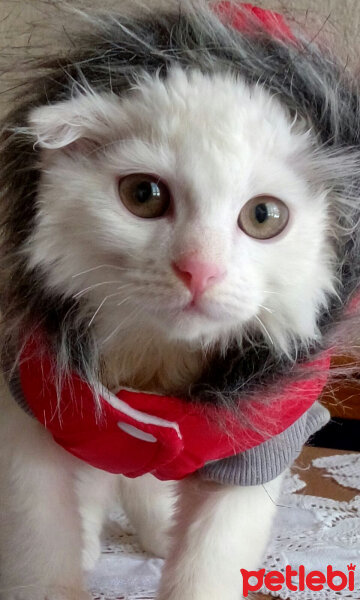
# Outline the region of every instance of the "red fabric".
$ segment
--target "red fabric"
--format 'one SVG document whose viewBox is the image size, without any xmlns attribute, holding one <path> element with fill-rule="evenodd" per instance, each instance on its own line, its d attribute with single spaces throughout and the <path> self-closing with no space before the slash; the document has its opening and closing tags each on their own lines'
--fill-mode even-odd
<svg viewBox="0 0 360 600">
<path fill-rule="evenodd" d="M 110 399 L 113 404 L 119 400 L 124 402 L 119 408 L 111 405 L 105 393 L 101 398 L 101 412 L 97 414 L 93 393 L 90 387 L 75 374 L 63 385 L 61 398 L 58 404 L 54 377 L 50 357 L 41 353 L 41 343 L 33 340 L 26 345 L 21 358 L 20 377 L 25 398 L 34 415 L 52 435 L 55 441 L 67 451 L 91 465 L 109 472 L 123 474 L 129 477 L 136 477 L 150 472 L 162 480 L 181 479 L 199 469 L 208 461 L 228 457 L 255 446 L 287 429 L 294 422 L 315 402 L 324 387 L 329 367 L 329 357 L 325 355 L 315 363 L 308 364 L 307 368 L 316 369 L 317 375 L 311 379 L 287 385 L 278 396 L 264 406 L 260 399 L 248 403 L 246 413 L 256 429 L 244 426 L 241 421 L 241 409 L 238 415 L 211 407 L 205 409 L 197 404 L 178 398 L 122 390 Z M 152 436 L 152 441 L 135 438 L 140 432 Z M 132 426 L 137 430 L 123 431 L 124 424 Z M 163 420 L 157 423 L 146 423 L 150 418 Z M 134 408 L 138 413 L 130 415 Z"/>
<path fill-rule="evenodd" d="M 231 25 L 236 29 L 240 31 L 250 31 L 258 24 L 267 32 L 280 39 L 296 41 L 293 34 L 282 15 L 274 11 L 266 10 L 248 3 L 244 3 L 237 6 L 233 2 L 227 1 L 222 1 L 213 5 L 213 10 L 218 16 L 230 21 Z"/>
</svg>

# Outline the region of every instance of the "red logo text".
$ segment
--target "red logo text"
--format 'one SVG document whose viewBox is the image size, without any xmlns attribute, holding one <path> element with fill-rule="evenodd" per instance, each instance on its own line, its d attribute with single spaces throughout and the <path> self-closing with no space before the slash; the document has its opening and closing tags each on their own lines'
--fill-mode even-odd
<svg viewBox="0 0 360 600">
<path fill-rule="evenodd" d="M 285 574 L 279 571 L 270 571 L 265 574 L 265 569 L 261 569 L 257 571 L 248 571 L 245 569 L 241 569 L 241 573 L 243 578 L 243 594 L 245 598 L 248 597 L 249 592 L 259 591 L 264 586 L 269 591 L 279 591 L 286 588 L 290 591 L 303 591 L 306 589 L 313 591 L 321 591 L 326 584 L 332 591 L 340 591 L 347 589 L 354 592 L 354 574 L 356 565 L 347 565 L 348 572 L 347 574 L 342 571 L 333 569 L 332 565 L 327 565 L 326 574 L 320 571 L 311 571 L 306 573 L 304 565 L 300 565 L 298 571 L 287 565 L 285 570 Z M 296 584 L 292 581 L 296 577 Z"/>
</svg>

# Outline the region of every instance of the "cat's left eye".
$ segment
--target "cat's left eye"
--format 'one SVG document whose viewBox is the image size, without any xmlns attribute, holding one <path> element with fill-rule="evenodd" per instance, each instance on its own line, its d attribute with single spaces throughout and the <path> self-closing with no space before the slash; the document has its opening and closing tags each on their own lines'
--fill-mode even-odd
<svg viewBox="0 0 360 600">
<path fill-rule="evenodd" d="M 238 224 L 241 230 L 252 238 L 265 240 L 272 238 L 280 234 L 285 228 L 289 219 L 289 210 L 283 201 L 277 198 L 271 196 L 261 195 L 253 198 L 246 203 L 242 209 L 238 218 Z"/>
<path fill-rule="evenodd" d="M 124 177 L 119 183 L 119 195 L 122 202 L 127 209 L 133 214 L 139 217 L 147 219 L 162 217 L 167 211 L 169 207 L 171 198 L 169 190 L 166 185 L 153 176 L 144 174 L 133 174 Z"/>
</svg>

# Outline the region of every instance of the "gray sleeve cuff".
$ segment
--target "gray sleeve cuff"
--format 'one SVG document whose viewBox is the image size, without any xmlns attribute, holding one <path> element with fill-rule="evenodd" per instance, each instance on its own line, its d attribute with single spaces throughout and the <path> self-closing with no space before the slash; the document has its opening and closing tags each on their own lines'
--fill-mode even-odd
<svg viewBox="0 0 360 600">
<path fill-rule="evenodd" d="M 209 463 L 199 470 L 199 474 L 203 479 L 213 481 L 221 484 L 247 486 L 263 484 L 274 479 L 293 463 L 301 451 L 302 447 L 309 437 L 324 426 L 330 419 L 329 411 L 320 404 L 316 402 L 305 414 L 286 430 L 280 434 L 253 448 L 231 457 Z"/>
</svg>

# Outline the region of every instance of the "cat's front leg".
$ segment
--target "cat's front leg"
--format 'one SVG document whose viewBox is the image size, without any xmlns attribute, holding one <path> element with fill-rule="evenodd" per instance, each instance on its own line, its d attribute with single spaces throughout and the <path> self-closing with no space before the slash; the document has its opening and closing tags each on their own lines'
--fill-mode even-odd
<svg viewBox="0 0 360 600">
<path fill-rule="evenodd" d="M 57 446 L 42 426 L 26 414 L 15 404 L 6 387 L 0 382 L 0 499 L 0 600 L 85 600 L 90 597 L 83 590 L 81 557 L 82 543 L 81 527 L 77 500 L 74 489 L 74 473 L 80 463 Z"/>
<path fill-rule="evenodd" d="M 173 532 L 172 549 L 164 567 L 158 600 L 240 600 L 242 596 L 242 582 L 240 569 L 254 570 L 261 567 L 261 561 L 270 534 L 282 476 L 264 486 L 241 487 L 220 485 L 202 481 L 195 476 L 181 483 L 176 522 Z"/>
<path fill-rule="evenodd" d="M 81 519 L 82 541 L 82 568 L 87 572 L 93 569 L 101 553 L 101 548 L 100 537 L 107 512 L 116 499 L 118 477 L 114 475 L 87 465 L 81 464 L 76 474 L 75 485 L 76 497 L 77 495 L 79 512 Z"/>
<path fill-rule="evenodd" d="M 172 522 L 175 500 L 175 482 L 161 481 L 149 474 L 133 479 L 122 477 L 120 481 L 120 494 L 122 505 L 130 521 L 135 528 L 139 538 L 140 543 L 143 549 L 159 557 L 163 558 L 167 556 L 169 543 L 169 530 Z"/>
</svg>

